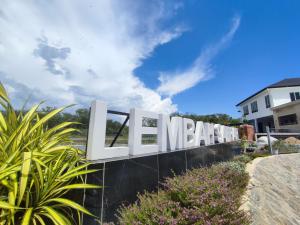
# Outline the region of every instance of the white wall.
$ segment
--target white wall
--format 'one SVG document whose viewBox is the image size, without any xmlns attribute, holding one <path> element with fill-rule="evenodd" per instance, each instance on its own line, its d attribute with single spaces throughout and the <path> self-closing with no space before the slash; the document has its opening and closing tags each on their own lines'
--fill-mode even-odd
<svg viewBox="0 0 300 225">
<path fill-rule="evenodd" d="M 298 103 L 294 102 L 294 104 L 289 104 L 284 107 L 280 108 L 274 109 L 274 116 L 275 128 L 278 129 L 285 129 L 300 130 L 300 106 L 299 102 L 297 101 Z M 282 127 L 279 123 L 279 117 L 281 116 L 285 116 L 291 114 L 295 114 L 296 112 L 298 124 L 286 125 L 282 125 Z"/>
<path fill-rule="evenodd" d="M 249 110 L 249 114 L 244 117 L 247 120 L 252 120 L 254 119 L 269 116 L 274 114 L 270 108 L 266 108 L 265 100 L 265 96 L 269 94 L 270 95 L 270 99 L 271 107 L 273 107 L 272 102 L 272 97 L 269 93 L 268 90 L 265 90 L 252 98 L 248 100 L 239 106 L 239 109 L 243 116 L 243 107 L 246 105 L 248 105 Z M 256 112 L 252 113 L 251 108 L 251 103 L 255 101 L 257 101 L 258 108 L 258 112 Z"/>
<path fill-rule="evenodd" d="M 277 88 L 273 88 L 269 89 L 270 92 L 273 98 L 273 107 L 287 103 L 291 101 L 290 96 L 290 92 L 300 92 L 300 88 L 299 86 L 297 87 L 291 87 Z"/>
<path fill-rule="evenodd" d="M 290 96 L 290 92 L 300 92 L 300 88 L 299 86 L 297 87 L 291 87 L 273 88 L 269 88 L 248 100 L 239 106 L 239 109 L 243 116 L 243 106 L 248 105 L 249 111 L 249 115 L 243 117 L 247 120 L 251 120 L 259 118 L 273 115 L 273 111 L 270 109 L 273 107 L 287 103 L 291 101 Z M 251 103 L 255 101 L 257 101 L 258 107 L 258 112 L 252 113 L 251 108 Z M 271 106 L 270 108 L 266 108 L 265 100 L 265 96 L 268 95 L 269 93 Z"/>
</svg>

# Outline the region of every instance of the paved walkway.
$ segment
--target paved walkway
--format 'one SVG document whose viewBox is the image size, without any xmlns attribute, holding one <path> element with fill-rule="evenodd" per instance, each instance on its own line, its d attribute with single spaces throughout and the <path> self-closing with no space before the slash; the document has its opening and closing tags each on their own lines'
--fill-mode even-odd
<svg viewBox="0 0 300 225">
<path fill-rule="evenodd" d="M 254 225 L 300 225 L 300 153 L 290 154 L 266 157 L 267 158 L 258 158 L 246 166 L 250 176 L 250 180 L 247 191 L 244 197 L 245 202 L 242 208 L 249 211 Z"/>
</svg>

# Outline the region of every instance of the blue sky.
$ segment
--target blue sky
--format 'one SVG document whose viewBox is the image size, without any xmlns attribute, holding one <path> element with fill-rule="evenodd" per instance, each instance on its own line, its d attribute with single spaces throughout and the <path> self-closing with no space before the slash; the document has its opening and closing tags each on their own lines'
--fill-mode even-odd
<svg viewBox="0 0 300 225">
<path fill-rule="evenodd" d="M 80 1 L 16 1 L 2 0 L 0 11 L 0 79 L 8 90 L 16 106 L 20 106 L 28 97 L 33 104 L 45 99 L 48 105 L 58 106 L 72 103 L 76 103 L 80 107 L 87 107 L 94 98 L 108 102 L 110 108 L 128 111 L 132 106 L 158 112 L 169 113 L 176 111 L 201 114 L 226 113 L 238 118 L 235 104 L 261 88 L 285 78 L 300 76 L 299 60 L 300 56 L 300 2 L 295 0 L 281 1 L 228 1 L 196 0 L 136 1 L 132 0 L 120 1 L 96 0 Z"/>
<path fill-rule="evenodd" d="M 209 80 L 201 82 L 182 93 L 175 96 L 173 100 L 179 107 L 179 111 L 202 114 L 222 112 L 235 116 L 239 116 L 234 105 L 244 98 L 264 87 L 283 78 L 300 76 L 300 16 L 299 12 L 300 6 L 300 1 L 186 1 L 178 19 L 187 23 L 190 29 L 181 37 L 157 49 L 151 58 L 145 60 L 143 65 L 135 71 L 147 85 L 154 87 L 158 84 L 153 74 L 161 70 L 172 70 L 174 66 L 187 67 L 203 48 L 217 40 L 223 35 L 227 28 L 233 15 L 238 15 L 242 18 L 240 25 L 233 39 L 226 48 L 216 56 L 212 62 L 212 67 L 215 76 Z"/>
</svg>

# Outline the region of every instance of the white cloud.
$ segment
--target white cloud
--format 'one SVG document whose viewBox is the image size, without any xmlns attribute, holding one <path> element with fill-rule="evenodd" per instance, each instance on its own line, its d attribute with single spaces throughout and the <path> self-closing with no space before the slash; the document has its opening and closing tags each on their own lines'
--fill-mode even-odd
<svg viewBox="0 0 300 225">
<path fill-rule="evenodd" d="M 191 66 L 184 70 L 180 71 L 162 72 L 159 77 L 160 85 L 156 90 L 161 94 L 167 96 L 172 96 L 184 91 L 194 86 L 200 82 L 211 78 L 213 75 L 211 67 L 211 61 L 221 50 L 227 46 L 227 45 L 232 39 L 234 35 L 239 27 L 240 23 L 240 16 L 235 16 L 232 21 L 231 27 L 227 33 L 215 44 L 210 46 L 205 49 L 201 53 Z"/>
<path fill-rule="evenodd" d="M 177 108 L 169 96 L 164 98 L 155 90 L 150 89 L 132 72 L 141 64 L 143 59 L 149 57 L 155 48 L 180 36 L 185 29 L 179 26 L 168 27 L 164 26 L 166 20 L 174 15 L 178 7 L 171 7 L 160 1 L 118 1 L 103 0 L 99 1 L 62 1 L 58 0 L 48 1 L 20 1 L 2 0 L 0 12 L 0 80 L 7 86 L 11 96 L 14 100 L 15 104 L 20 106 L 29 95 L 34 102 L 46 99 L 49 104 L 61 105 L 76 103 L 87 106 L 94 99 L 100 99 L 108 102 L 111 107 L 126 110 L 132 107 L 138 107 L 149 110 L 168 113 L 176 111 Z"/>
</svg>

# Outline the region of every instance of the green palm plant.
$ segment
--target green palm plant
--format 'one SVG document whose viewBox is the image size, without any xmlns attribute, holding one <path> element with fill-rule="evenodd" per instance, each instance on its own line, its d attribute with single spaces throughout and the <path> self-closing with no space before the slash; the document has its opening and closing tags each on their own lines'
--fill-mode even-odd
<svg viewBox="0 0 300 225">
<path fill-rule="evenodd" d="M 2 109 L 0 112 L 0 225 L 28 224 L 41 225 L 51 224 L 58 225 L 64 225 L 79 224 L 81 219 L 81 213 L 92 214 L 83 207 L 65 196 L 74 189 L 100 188 L 99 186 L 91 185 L 84 182 L 83 176 L 94 171 L 88 169 L 88 164 L 82 152 L 72 146 L 72 142 L 70 136 L 77 130 L 71 127 L 75 124 L 71 122 L 64 122 L 50 129 L 47 126 L 47 122 L 54 116 L 66 108 L 57 109 L 41 117 L 38 112 L 40 104 L 33 107 L 26 113 L 15 111 L 2 84 L 0 82 L 0 104 Z"/>
</svg>

